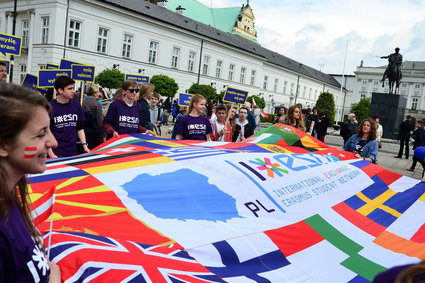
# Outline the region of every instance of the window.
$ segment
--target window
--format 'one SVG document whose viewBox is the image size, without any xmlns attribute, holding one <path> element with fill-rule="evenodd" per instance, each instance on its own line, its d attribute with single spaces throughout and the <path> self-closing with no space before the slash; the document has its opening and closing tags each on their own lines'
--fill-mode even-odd
<svg viewBox="0 0 425 283">
<path fill-rule="evenodd" d="M 422 86 L 418 83 L 415 84 L 415 89 L 420 89 L 421 87 Z"/>
<path fill-rule="evenodd" d="M 264 77 L 263 85 L 263 89 L 267 89 L 268 83 L 268 77 L 266 74 Z"/>
<path fill-rule="evenodd" d="M 46 44 L 48 43 L 49 27 L 49 17 L 47 16 L 43 16 L 45 17 L 41 17 L 42 30 L 41 31 L 41 42 L 42 44 Z"/>
<path fill-rule="evenodd" d="M 129 58 L 131 57 L 131 53 L 133 38 L 133 36 L 128 34 L 124 34 L 123 37 L 122 53 L 122 57 Z"/>
<path fill-rule="evenodd" d="M 20 65 L 20 81 L 22 82 L 26 74 L 27 70 L 27 65 Z"/>
<path fill-rule="evenodd" d="M 291 84 L 290 94 L 293 95 L 294 93 L 294 85 L 296 84 L 292 83 Z"/>
<path fill-rule="evenodd" d="M 245 80 L 245 75 L 246 69 L 245 67 L 241 67 L 240 76 L 240 83 L 241 83 L 243 84 Z"/>
<path fill-rule="evenodd" d="M 97 48 L 97 52 L 106 53 L 107 49 L 108 33 L 109 32 L 108 29 L 100 27 L 98 31 Z"/>
<path fill-rule="evenodd" d="M 235 65 L 234 64 L 230 64 L 229 67 L 228 80 L 232 81 L 233 80 L 234 72 Z"/>
<path fill-rule="evenodd" d="M 193 72 L 194 70 L 194 66 L 196 54 L 196 52 L 190 51 L 189 55 L 188 66 L 188 70 L 189 72 Z"/>
<path fill-rule="evenodd" d="M 218 60 L 217 62 L 216 71 L 216 77 L 219 78 L 221 77 L 221 73 L 222 61 Z"/>
<path fill-rule="evenodd" d="M 367 85 L 368 81 L 366 80 L 362 80 L 362 83 L 363 85 Z"/>
<path fill-rule="evenodd" d="M 361 99 L 363 99 L 367 96 L 363 93 L 360 95 Z"/>
<path fill-rule="evenodd" d="M 402 83 L 401 86 L 402 88 L 406 88 L 407 87 L 407 83 Z"/>
<path fill-rule="evenodd" d="M 203 75 L 208 75 L 209 67 L 210 56 L 205 55 L 204 57 L 203 70 Z"/>
<path fill-rule="evenodd" d="M 81 24 L 82 23 L 74 20 L 70 20 L 69 30 L 68 39 L 68 45 L 72 47 L 79 47 L 80 41 Z"/>
<path fill-rule="evenodd" d="M 178 67 L 179 60 L 180 48 L 178 47 L 173 47 L 173 52 L 172 56 L 171 67 L 177 69 Z"/>
<path fill-rule="evenodd" d="M 312 88 L 309 89 L 309 94 L 308 98 L 311 99 L 312 93 Z"/>
<path fill-rule="evenodd" d="M 274 83 L 274 92 L 277 92 L 278 86 L 279 81 L 278 78 L 275 78 Z"/>
<path fill-rule="evenodd" d="M 158 42 L 152 41 L 150 42 L 149 53 L 148 62 L 152 64 L 156 64 L 157 60 L 157 52 L 159 44 Z"/>
<path fill-rule="evenodd" d="M 416 110 L 418 105 L 418 98 L 412 98 L 412 103 L 411 110 Z"/>
<path fill-rule="evenodd" d="M 24 47 L 28 47 L 29 43 L 29 20 L 22 20 L 22 46 Z"/>
<path fill-rule="evenodd" d="M 255 85 L 256 73 L 256 71 L 254 70 L 251 71 L 250 85 Z"/>
<path fill-rule="evenodd" d="M 47 68 L 46 64 L 40 64 L 39 67 L 39 69 L 46 69 Z"/>
<path fill-rule="evenodd" d="M 374 79 L 373 83 L 376 87 L 379 83 L 379 81 L 375 80 Z"/>
</svg>

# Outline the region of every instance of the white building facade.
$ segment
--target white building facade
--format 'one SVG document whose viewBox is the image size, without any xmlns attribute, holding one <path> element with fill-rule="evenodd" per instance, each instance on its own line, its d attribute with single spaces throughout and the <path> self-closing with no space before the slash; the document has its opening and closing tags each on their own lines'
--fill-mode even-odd
<svg viewBox="0 0 425 283">
<path fill-rule="evenodd" d="M 265 112 L 273 112 L 275 107 L 281 105 L 288 106 L 300 102 L 306 107 L 312 107 L 321 92 L 326 91 L 333 93 L 336 104 L 336 121 L 340 120 L 343 114 L 344 95 L 337 80 L 328 75 L 241 38 L 221 31 L 192 20 L 186 17 L 145 1 L 91 0 L 39 0 L 35 1 L 19 0 L 17 6 L 16 35 L 23 37 L 23 50 L 20 56 L 14 57 L 13 82 L 18 83 L 26 73 L 36 74 L 49 63 L 59 64 L 61 58 L 96 66 L 96 74 L 107 68 L 118 68 L 122 73 L 141 74 L 149 76 L 163 74 L 173 78 L 179 84 L 179 92 L 185 92 L 194 83 L 209 84 L 216 88 L 218 93 L 229 86 L 249 91 L 249 95 L 259 95 L 266 100 Z M 13 1 L 0 0 L 0 32 L 12 35 L 13 17 Z"/>
<path fill-rule="evenodd" d="M 405 97 L 407 101 L 405 115 L 411 115 L 418 119 L 425 119 L 425 62 L 419 61 L 407 61 L 402 64 L 402 78 L 397 93 Z M 367 67 L 359 66 L 356 71 L 356 80 L 353 98 L 353 102 L 356 103 L 362 98 L 370 98 L 373 92 L 389 93 L 388 79 L 386 80 L 383 88 L 381 80 L 386 67 L 387 66 L 375 67 Z"/>
</svg>

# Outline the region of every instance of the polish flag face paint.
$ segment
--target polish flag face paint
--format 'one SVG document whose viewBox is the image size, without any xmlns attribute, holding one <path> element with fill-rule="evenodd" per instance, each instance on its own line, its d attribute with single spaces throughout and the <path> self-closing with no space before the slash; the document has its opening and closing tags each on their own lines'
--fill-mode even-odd
<svg viewBox="0 0 425 283">
<path fill-rule="evenodd" d="M 34 158 L 36 156 L 37 148 L 35 147 L 26 147 L 24 150 L 24 158 Z"/>
</svg>

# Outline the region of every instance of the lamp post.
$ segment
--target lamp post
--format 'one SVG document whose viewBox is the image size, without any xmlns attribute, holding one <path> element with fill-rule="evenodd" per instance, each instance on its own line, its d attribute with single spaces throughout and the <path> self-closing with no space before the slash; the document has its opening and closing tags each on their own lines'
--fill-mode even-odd
<svg viewBox="0 0 425 283">
<path fill-rule="evenodd" d="M 12 35 L 14 36 L 16 32 L 16 26 L 17 8 L 17 0 L 14 0 L 13 18 L 12 23 Z M 9 81 L 12 82 L 14 65 L 14 55 L 11 55 L 10 58 L 10 64 L 9 68 L 10 72 L 9 77 Z"/>
</svg>

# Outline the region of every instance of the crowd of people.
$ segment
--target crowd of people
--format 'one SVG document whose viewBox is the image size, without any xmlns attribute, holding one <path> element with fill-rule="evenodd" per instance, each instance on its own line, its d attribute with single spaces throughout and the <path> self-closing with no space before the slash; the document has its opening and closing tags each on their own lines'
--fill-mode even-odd
<svg viewBox="0 0 425 283">
<path fill-rule="evenodd" d="M 57 77 L 54 84 L 55 94 L 50 101 L 31 90 L 17 85 L 0 82 L 0 255 L 0 282 L 61 282 L 59 267 L 44 257 L 44 248 L 38 231 L 32 221 L 29 208 L 26 175 L 45 172 L 46 167 L 45 162 L 48 157 L 52 158 L 72 156 L 84 152 L 88 152 L 103 141 L 109 138 L 131 133 L 161 133 L 161 125 L 174 124 L 170 131 L 172 138 L 211 141 L 242 142 L 252 135 L 259 124 L 258 107 L 250 108 L 249 104 L 239 107 L 234 104 L 225 104 L 211 105 L 203 95 L 193 94 L 188 107 L 179 107 L 177 100 L 172 101 L 168 97 L 164 102 L 152 85 L 147 83 L 140 86 L 135 81 L 125 81 L 116 93 L 113 101 L 104 116 L 99 100 L 102 96 L 98 87 L 89 86 L 81 103 L 75 99 L 75 81 L 67 76 Z M 349 121 L 341 128 L 345 150 L 355 152 L 356 157 L 371 162 L 376 162 L 383 131 L 379 115 L 364 119 L 358 126 L 355 115 L 351 112 L 348 116 Z M 274 122 L 289 125 L 306 132 L 324 141 L 330 123 L 326 114 L 318 109 L 304 109 L 300 103 L 287 108 L 281 107 Z M 425 134 L 424 121 L 416 121 L 415 142 L 414 147 L 425 146 Z M 404 136 L 404 128 L 409 134 L 412 129 L 412 117 L 408 117 L 400 126 L 400 142 Z M 397 157 L 401 158 L 405 144 L 409 143 L 407 137 L 400 145 L 400 153 Z M 424 166 L 424 161 L 414 157 L 412 166 L 409 171 L 414 169 L 418 161 Z M 406 158 L 408 158 L 408 147 L 406 147 Z"/>
</svg>

